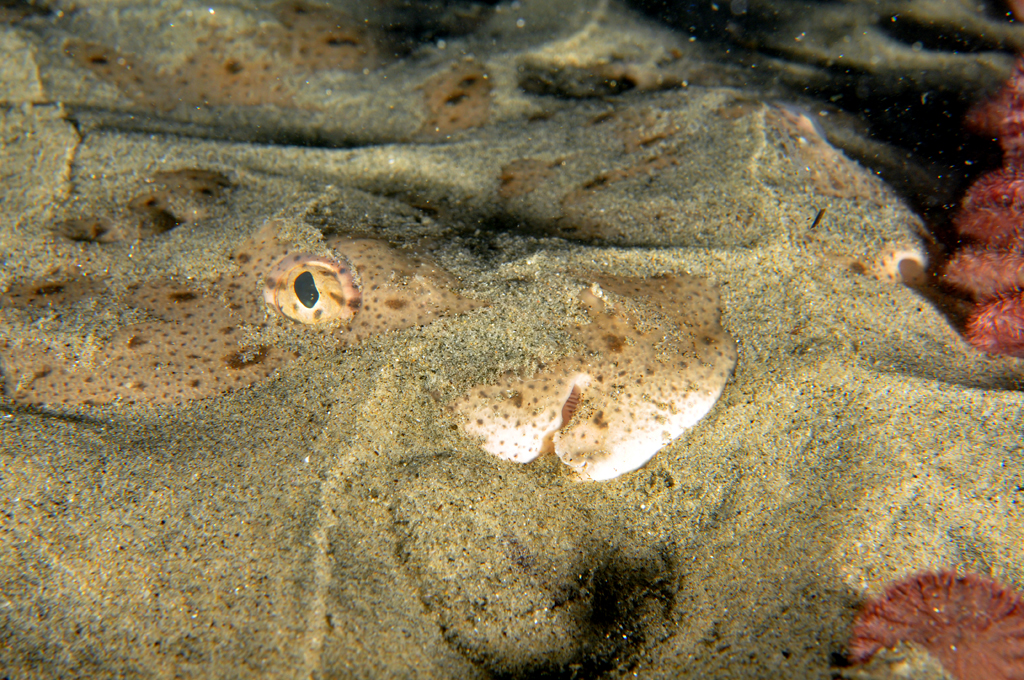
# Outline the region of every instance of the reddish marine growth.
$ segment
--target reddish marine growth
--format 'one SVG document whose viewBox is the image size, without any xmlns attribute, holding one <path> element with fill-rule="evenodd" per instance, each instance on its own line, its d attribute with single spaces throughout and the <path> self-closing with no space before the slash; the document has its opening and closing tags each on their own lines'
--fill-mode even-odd
<svg viewBox="0 0 1024 680">
<path fill-rule="evenodd" d="M 966 126 L 976 132 L 998 138 L 1004 153 L 1004 166 L 981 177 L 970 187 L 954 220 L 956 232 L 974 242 L 954 255 L 945 268 L 944 279 L 948 284 L 972 297 L 977 302 L 966 323 L 965 336 L 973 346 L 988 353 L 1024 357 L 1024 58 L 1018 62 L 1010 79 L 995 97 L 972 110 L 967 117 Z"/>
<path fill-rule="evenodd" d="M 1024 678 L 1024 598 L 1017 592 L 991 579 L 974 574 L 958 575 L 955 571 L 921 574 L 891 586 L 881 597 L 868 602 L 854 624 L 849 645 L 849 659 L 855 663 L 867 662 L 878 650 L 892 648 L 901 642 L 915 643 L 942 663 L 943 667 L 958 680 L 1007 680 Z"/>
</svg>

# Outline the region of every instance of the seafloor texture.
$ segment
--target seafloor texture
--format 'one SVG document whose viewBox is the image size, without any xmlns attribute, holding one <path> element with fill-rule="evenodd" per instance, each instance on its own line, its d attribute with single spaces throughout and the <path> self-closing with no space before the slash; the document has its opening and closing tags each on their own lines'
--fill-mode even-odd
<svg viewBox="0 0 1024 680">
<path fill-rule="evenodd" d="M 8 677 L 433 677 L 827 677 L 843 662 L 851 620 L 866 596 L 917 570 L 958 567 L 1024 586 L 1023 360 L 985 356 L 969 347 L 942 313 L 903 281 L 920 284 L 926 249 L 923 224 L 883 182 L 824 141 L 815 113 L 728 85 L 736 66 L 719 66 L 693 42 L 613 4 L 524 3 L 493 8 L 453 8 L 445 40 L 400 49 L 357 20 L 342 33 L 340 15 L 309 7 L 165 4 L 159 12 L 103 6 L 39 17 L 31 9 L 0 28 L 0 198 L 0 357 L 5 373 L 0 419 L 0 665 Z M 594 277 L 700 276 L 721 293 L 723 326 L 739 347 L 736 371 L 709 415 L 638 471 L 601 483 L 579 483 L 552 455 L 520 466 L 486 454 L 451 407 L 470 388 L 511 373 L 525 378 L 577 350 L 570 330 L 587 319 L 578 294 Z M 432 279 L 410 274 L 402 294 L 430 290 L 447 300 L 423 327 L 380 322 L 354 343 L 263 311 L 261 285 L 242 257 L 268 219 L 281 229 L 260 245 L 324 255 L 338 239 L 379 237 L 378 259 L 429 258 Z M 343 150 L 282 145 L 287 139 L 352 146 Z M 305 40 L 345 50 L 332 56 L 299 49 Z M 95 385 L 117 374 L 116 400 Z M 887 677 L 882 660 L 856 677 Z M 251 62 L 229 54 L 234 39 Z"/>
</svg>

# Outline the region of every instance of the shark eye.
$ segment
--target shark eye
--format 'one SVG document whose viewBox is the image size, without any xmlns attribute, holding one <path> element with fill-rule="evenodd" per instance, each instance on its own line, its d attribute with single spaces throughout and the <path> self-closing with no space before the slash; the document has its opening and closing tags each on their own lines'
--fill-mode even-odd
<svg viewBox="0 0 1024 680">
<path fill-rule="evenodd" d="M 295 278 L 293 286 L 294 293 L 305 308 L 312 309 L 316 305 L 320 298 L 315 279 L 309 271 L 304 271 Z"/>
<path fill-rule="evenodd" d="M 291 320 L 305 324 L 319 324 L 337 320 L 349 321 L 361 306 L 361 293 L 355 283 L 352 271 L 347 264 L 309 254 L 299 254 L 286 257 L 277 263 L 265 277 L 264 298 L 267 305 Z"/>
</svg>

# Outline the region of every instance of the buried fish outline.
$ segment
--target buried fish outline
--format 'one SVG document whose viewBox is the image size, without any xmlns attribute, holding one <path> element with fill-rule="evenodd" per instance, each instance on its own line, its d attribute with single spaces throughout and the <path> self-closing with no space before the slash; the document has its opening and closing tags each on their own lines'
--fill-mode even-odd
<svg viewBox="0 0 1024 680">
<path fill-rule="evenodd" d="M 208 398 L 254 384 L 268 377 L 294 355 L 276 346 L 245 341 L 244 329 L 266 324 L 268 302 L 272 310 L 279 299 L 255 292 L 267 284 L 312 298 L 304 273 L 311 273 L 318 302 L 332 300 L 340 291 L 342 313 L 328 319 L 339 323 L 320 325 L 314 315 L 292 320 L 311 325 L 310 331 L 330 334 L 339 349 L 354 345 L 372 336 L 425 324 L 449 314 L 460 314 L 485 304 L 453 293 L 454 278 L 427 260 L 407 255 L 379 240 L 329 236 L 325 241 L 336 255 L 329 258 L 298 252 L 277 237 L 284 223 L 273 218 L 233 252 L 238 274 L 209 282 L 210 294 L 194 283 L 166 278 L 150 279 L 119 289 L 106 280 L 76 274 L 14 284 L 0 298 L 10 328 L 0 327 L 0 369 L 5 397 L 17 403 L 61 407 L 100 405 L 115 402 L 173 404 Z M 122 309 L 122 321 L 102 336 L 94 333 L 95 322 L 61 322 L 62 317 L 81 319 L 95 317 L 92 308 Z"/>
<path fill-rule="evenodd" d="M 335 257 L 327 258 L 306 252 L 296 252 L 278 237 L 281 225 L 277 220 L 270 220 L 235 252 L 235 258 L 244 274 L 252 279 L 263 281 L 262 299 L 265 307 L 295 322 L 315 326 L 337 322 L 339 346 L 355 345 L 371 336 L 428 324 L 444 316 L 462 314 L 487 304 L 483 301 L 464 297 L 453 291 L 457 280 L 428 258 L 401 252 L 381 240 L 334 234 L 325 236 L 324 243 Z"/>
<path fill-rule="evenodd" d="M 462 418 L 465 433 L 479 439 L 483 450 L 505 460 L 527 463 L 544 453 L 553 452 L 583 480 L 606 480 L 637 469 L 705 416 L 720 396 L 736 365 L 736 345 L 719 323 L 719 296 L 705 281 L 686 275 L 663 276 L 650 279 L 618 278 L 603 275 L 590 278 L 594 283 L 577 294 L 578 302 L 586 308 L 591 322 L 572 331 L 587 351 L 561 359 L 526 379 L 506 375 L 498 383 L 475 386 L 450 406 Z M 620 298 L 613 304 L 606 298 L 606 289 Z"/>
</svg>

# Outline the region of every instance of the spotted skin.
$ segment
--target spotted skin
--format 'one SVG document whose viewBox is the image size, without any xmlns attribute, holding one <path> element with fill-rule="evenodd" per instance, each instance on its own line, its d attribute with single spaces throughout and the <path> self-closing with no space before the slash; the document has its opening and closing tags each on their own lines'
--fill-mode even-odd
<svg viewBox="0 0 1024 680">
<path fill-rule="evenodd" d="M 736 364 L 736 345 L 719 324 L 719 295 L 702 279 L 679 275 L 644 279 L 593 277 L 594 285 L 581 291 L 577 299 L 589 312 L 590 322 L 572 331 L 588 351 L 561 360 L 525 380 L 510 375 L 493 385 L 475 387 L 452 405 L 464 419 L 464 431 L 480 439 L 483 449 L 500 458 L 525 463 L 551 450 L 583 480 L 605 480 L 639 468 L 708 413 L 721 394 Z M 613 293 L 619 302 L 609 304 L 604 291 Z"/>
</svg>

